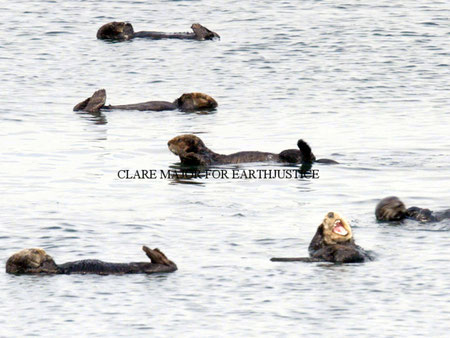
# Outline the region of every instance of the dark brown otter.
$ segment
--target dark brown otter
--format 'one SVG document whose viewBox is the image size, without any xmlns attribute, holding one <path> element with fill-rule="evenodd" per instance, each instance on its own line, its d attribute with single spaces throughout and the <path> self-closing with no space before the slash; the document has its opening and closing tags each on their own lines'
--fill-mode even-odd
<svg viewBox="0 0 450 338">
<path fill-rule="evenodd" d="M 97 113 L 101 110 L 111 110 L 115 109 L 126 110 L 153 111 L 175 110 L 178 109 L 182 111 L 210 110 L 215 109 L 218 105 L 216 101 L 211 96 L 201 93 L 185 93 L 173 102 L 163 101 L 150 101 L 141 103 L 121 105 L 111 105 L 105 106 L 106 98 L 106 93 L 105 89 L 99 89 L 91 97 L 77 104 L 73 109 L 75 111 L 83 111 L 91 113 Z"/>
<path fill-rule="evenodd" d="M 272 258 L 271 261 L 291 261 L 314 262 L 322 262 L 324 261 L 336 263 L 360 263 L 373 259 L 366 251 L 355 243 L 350 225 L 338 214 L 334 212 L 329 212 L 325 217 L 322 223 L 319 227 L 308 248 L 310 257 L 288 258 Z"/>
<path fill-rule="evenodd" d="M 285 150 L 278 154 L 266 152 L 252 151 L 246 151 L 235 153 L 228 155 L 224 155 L 216 153 L 209 149 L 199 137 L 191 134 L 186 134 L 172 138 L 168 143 L 169 150 L 176 155 L 178 155 L 182 163 L 188 165 L 201 165 L 205 166 L 219 164 L 233 164 L 255 162 L 273 162 L 296 163 L 310 163 L 314 162 L 331 163 L 337 163 L 336 161 L 325 159 L 317 160 L 311 150 L 310 146 L 304 140 L 299 140 L 297 145 L 300 149 L 291 149 Z"/>
<path fill-rule="evenodd" d="M 197 23 L 192 24 L 191 28 L 194 33 L 185 32 L 187 33 L 169 33 L 150 31 L 144 31 L 134 32 L 133 26 L 129 23 L 123 22 L 110 22 L 100 27 L 96 34 L 98 39 L 116 40 L 120 41 L 129 40 L 135 38 L 165 39 L 188 39 L 201 41 L 206 40 L 219 39 L 220 37 L 218 34 Z"/>
<path fill-rule="evenodd" d="M 112 263 L 95 260 L 81 260 L 57 265 L 51 256 L 46 253 L 43 249 L 35 248 L 21 250 L 13 255 L 7 260 L 6 267 L 6 272 L 13 274 L 98 274 L 102 275 L 111 274 L 133 274 L 140 273 L 147 274 L 165 272 L 172 272 L 177 270 L 176 264 L 171 261 L 158 249 L 153 249 L 143 246 L 143 250 L 150 259 L 151 262 Z"/>
<path fill-rule="evenodd" d="M 419 221 L 423 223 L 434 222 L 438 222 L 444 219 L 450 219 L 450 209 L 445 210 L 441 212 L 434 212 L 430 210 L 417 207 L 406 208 L 404 204 L 400 199 L 395 196 L 391 196 L 382 199 L 376 206 L 375 213 L 377 220 L 382 221 L 400 221 L 406 219 L 410 219 Z"/>
</svg>

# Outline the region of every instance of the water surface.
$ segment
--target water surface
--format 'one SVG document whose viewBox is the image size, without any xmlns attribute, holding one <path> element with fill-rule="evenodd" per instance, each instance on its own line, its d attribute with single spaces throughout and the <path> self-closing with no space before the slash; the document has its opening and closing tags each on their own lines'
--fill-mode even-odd
<svg viewBox="0 0 450 338">
<path fill-rule="evenodd" d="M 406 203 L 438 210 L 449 207 L 449 119 L 449 4 L 444 2 L 391 1 L 338 1 L 152 1 L 24 1 L 0 4 L 1 149 L 2 153 L 0 251 L 2 267 L 10 255 L 25 247 L 42 247 L 59 262 L 92 257 L 116 262 L 146 260 L 141 245 L 161 248 L 180 268 L 174 274 L 142 276 L 13 276 L 0 273 L 0 326 L 4 336 L 220 336 L 332 336 L 446 336 L 450 328 L 449 221 L 422 227 L 410 221 L 399 227 L 376 223 L 373 208 L 381 197 L 397 195 Z M 224 154 L 242 150 L 278 151 L 295 147 L 299 137 L 307 140 L 318 158 L 333 158 L 342 164 L 335 166 L 313 165 L 321 173 L 318 180 L 210 180 L 149 180 L 118 180 L 118 169 L 176 169 L 180 160 L 167 150 L 167 140 L 182 133 L 196 133 L 211 149 Z M 269 257 L 307 255 L 307 246 L 327 211 L 338 211 L 351 222 L 357 242 L 378 255 L 374 263 L 349 265 L 271 263 Z M 153 100 L 173 100 L 185 92 L 202 91 L 216 98 L 220 106 L 214 113 L 111 111 L 95 116 L 71 111 L 74 105 L 100 88 L 106 88 L 109 104 L 119 104 Z M 186 31 L 196 21 L 219 33 L 222 41 L 137 40 L 114 44 L 94 39 L 100 25 L 113 20 L 132 22 L 136 30 Z M 292 167 L 274 164 L 242 165 L 238 169 L 284 169 Z"/>
</svg>

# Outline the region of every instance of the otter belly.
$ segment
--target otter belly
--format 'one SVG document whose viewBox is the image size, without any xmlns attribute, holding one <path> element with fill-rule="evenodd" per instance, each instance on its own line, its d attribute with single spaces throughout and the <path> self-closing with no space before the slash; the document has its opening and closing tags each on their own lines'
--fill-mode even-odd
<svg viewBox="0 0 450 338">
<path fill-rule="evenodd" d="M 195 39 L 197 38 L 195 34 L 193 33 L 168 33 L 152 31 L 139 31 L 134 34 L 134 37 L 139 38 L 148 38 L 157 40 L 162 39 Z"/>
<path fill-rule="evenodd" d="M 156 111 L 173 110 L 178 109 L 176 105 L 170 102 L 164 101 L 150 101 L 146 102 L 133 104 L 119 105 L 113 105 L 105 106 L 104 109 L 113 110 L 111 109 L 127 110 L 150 111 Z"/>
<path fill-rule="evenodd" d="M 312 258 L 321 259 L 325 261 L 337 263 L 361 263 L 372 259 L 370 255 L 363 249 L 356 245 L 341 245 L 337 244 L 335 245 L 329 245 L 325 246 L 318 250 L 310 253 Z"/>
<path fill-rule="evenodd" d="M 224 156 L 218 159 L 217 164 L 236 164 L 240 163 L 263 162 L 278 162 L 281 160 L 277 154 L 262 152 L 252 151 L 246 152 L 240 152 L 228 155 L 224 155 Z"/>
<path fill-rule="evenodd" d="M 65 263 L 58 266 L 60 274 L 98 274 L 102 275 L 109 274 L 134 274 L 143 273 L 147 274 L 161 272 L 169 272 L 176 271 L 177 269 L 176 265 L 172 264 L 171 265 L 157 264 L 145 262 L 117 263 L 103 262 L 105 261 L 88 259 Z"/>
<path fill-rule="evenodd" d="M 137 273 L 138 267 L 133 265 L 133 263 L 111 263 L 93 259 L 88 259 L 86 260 L 82 260 L 70 262 L 65 263 L 58 266 L 62 274 L 77 274 L 75 273 L 84 274 L 110 274 L 133 273 Z"/>
</svg>

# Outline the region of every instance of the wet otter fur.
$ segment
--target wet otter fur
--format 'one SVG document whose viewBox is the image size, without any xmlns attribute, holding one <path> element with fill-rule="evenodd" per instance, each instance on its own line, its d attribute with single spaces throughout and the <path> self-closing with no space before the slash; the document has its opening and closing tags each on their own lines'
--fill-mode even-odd
<svg viewBox="0 0 450 338">
<path fill-rule="evenodd" d="M 300 149 L 291 149 L 285 150 L 278 154 L 266 152 L 252 151 L 246 151 L 225 155 L 216 153 L 209 149 L 200 138 L 192 134 L 186 134 L 172 138 L 168 143 L 169 150 L 180 158 L 181 162 L 186 165 L 201 165 L 205 166 L 219 164 L 234 164 L 256 162 L 273 162 L 296 163 L 306 163 L 319 162 L 324 160 L 317 160 L 311 150 L 310 146 L 304 140 L 299 140 L 297 145 Z M 329 163 L 338 163 L 332 160 L 323 159 Z"/>
<path fill-rule="evenodd" d="M 136 38 L 165 39 L 186 39 L 203 41 L 204 40 L 220 39 L 220 36 L 216 33 L 197 23 L 192 24 L 191 28 L 194 33 L 185 32 L 187 33 L 169 33 L 150 31 L 144 31 L 134 32 L 134 28 L 130 23 L 124 22 L 110 22 L 98 28 L 97 35 L 97 39 L 122 41 L 129 40 Z"/>
<path fill-rule="evenodd" d="M 124 40 L 128 40 L 134 38 L 135 33 L 133 27 L 130 23 L 122 22 L 110 22 L 100 27 L 97 32 L 97 39 L 117 40 L 121 41 Z"/>
<path fill-rule="evenodd" d="M 445 210 L 441 212 L 434 212 L 430 210 L 417 207 L 406 208 L 404 204 L 398 197 L 394 196 L 390 196 L 382 199 L 376 206 L 375 213 L 377 220 L 382 221 L 401 221 L 405 219 L 409 219 L 416 220 L 422 223 L 437 222 L 450 218 L 450 209 Z"/>
<path fill-rule="evenodd" d="M 115 110 L 113 109 L 126 110 L 153 111 L 178 110 L 189 112 L 192 111 L 203 110 L 205 111 L 215 109 L 218 105 L 216 101 L 210 96 L 206 94 L 196 92 L 192 93 L 185 93 L 173 102 L 163 101 L 150 101 L 141 103 L 121 105 L 111 105 L 105 106 L 106 98 L 106 93 L 105 89 L 99 89 L 92 96 L 77 104 L 73 109 L 75 111 L 82 111 L 90 113 L 98 113 L 102 110 Z"/>
<path fill-rule="evenodd" d="M 314 262 L 324 262 L 322 261 L 337 263 L 359 263 L 372 260 L 372 257 L 362 248 L 355 243 L 350 225 L 336 212 L 328 212 L 322 223 L 318 228 L 308 248 L 310 257 L 288 258 L 272 258 L 271 261 L 291 261 Z"/>
<path fill-rule="evenodd" d="M 172 272 L 177 270 L 176 264 L 171 261 L 158 249 L 153 249 L 143 246 L 143 250 L 150 259 L 151 262 L 112 263 L 95 260 L 82 260 L 60 264 L 56 264 L 51 256 L 46 253 L 45 250 L 38 248 L 24 249 L 14 254 L 7 260 L 6 267 L 6 272 L 13 274 L 97 274 L 101 275 L 114 274 L 133 274 L 140 273 L 147 274 L 163 272 Z"/>
</svg>

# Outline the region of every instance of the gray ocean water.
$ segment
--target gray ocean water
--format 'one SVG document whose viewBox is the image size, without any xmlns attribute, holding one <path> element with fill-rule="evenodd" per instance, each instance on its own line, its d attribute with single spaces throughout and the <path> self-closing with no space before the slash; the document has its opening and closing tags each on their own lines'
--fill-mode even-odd
<svg viewBox="0 0 450 338">
<path fill-rule="evenodd" d="M 25 247 L 43 247 L 58 263 L 91 257 L 118 262 L 147 260 L 140 246 L 160 247 L 180 267 L 177 272 L 165 275 L 87 276 L 15 276 L 0 272 L 0 336 L 193 336 L 329 336 L 338 337 L 447 336 L 450 329 L 450 221 L 423 226 L 410 221 L 398 227 L 377 223 L 373 212 L 378 199 L 395 194 L 407 204 L 439 210 L 450 206 L 450 109 L 450 4 L 446 1 L 66 1 L 0 1 L 0 135 L 2 164 L 0 174 L 0 263 L 2 271 L 8 256 Z M 185 132 L 198 134 L 209 148 L 224 154 L 242 150 L 278 151 L 295 147 L 300 137 L 309 143 L 317 157 L 333 158 L 342 164 L 334 166 L 315 164 L 320 179 L 276 180 L 195 179 L 191 180 L 119 180 L 118 169 L 175 169 L 180 160 L 167 150 L 167 140 Z M 271 263 L 272 256 L 306 256 L 309 243 L 326 212 L 337 211 L 350 220 L 357 243 L 376 254 L 375 262 L 350 265 Z M 173 100 L 185 92 L 200 91 L 215 97 L 220 105 L 213 113 L 113 111 L 96 116 L 72 112 L 72 107 L 101 87 L 107 89 L 108 103 L 119 104 L 153 100 Z M 130 21 L 136 30 L 187 31 L 193 22 L 199 22 L 220 34 L 221 41 L 136 40 L 112 44 L 94 38 L 100 25 L 112 21 Z M 273 163 L 239 165 L 237 169 L 284 169 L 292 167 Z"/>
</svg>

